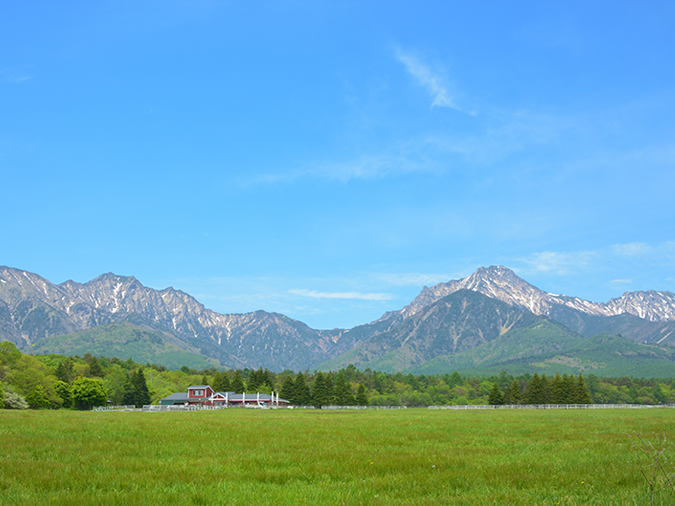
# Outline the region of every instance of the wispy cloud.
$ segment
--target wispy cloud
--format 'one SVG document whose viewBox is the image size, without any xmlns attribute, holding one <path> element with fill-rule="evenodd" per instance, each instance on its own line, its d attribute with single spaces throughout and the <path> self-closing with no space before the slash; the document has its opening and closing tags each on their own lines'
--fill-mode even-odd
<svg viewBox="0 0 675 506">
<path fill-rule="evenodd" d="M 396 51 L 396 57 L 406 68 L 411 75 L 416 78 L 420 85 L 427 89 L 433 100 L 431 107 L 447 107 L 461 111 L 451 94 L 449 85 L 442 71 L 434 70 L 429 66 L 422 62 L 417 56 L 397 48 Z"/>
<path fill-rule="evenodd" d="M 30 75 L 27 71 L 28 67 L 24 66 L 25 67 L 14 67 L 2 69 L 0 71 L 0 79 L 5 82 L 14 84 L 18 84 L 28 80 L 36 76 Z"/>
<path fill-rule="evenodd" d="M 594 251 L 564 252 L 545 251 L 532 254 L 529 258 L 519 259 L 529 266 L 529 271 L 539 273 L 549 273 L 561 275 L 566 275 L 576 273 L 587 268 L 593 261 L 597 257 L 598 253 Z"/>
<path fill-rule="evenodd" d="M 370 180 L 401 175 L 417 171 L 431 172 L 437 170 L 437 163 L 426 159 L 418 155 L 411 149 L 404 152 L 398 151 L 373 155 L 362 155 L 348 161 L 336 163 L 318 163 L 304 168 L 300 168 L 286 172 L 262 174 L 249 180 L 239 182 L 244 186 L 286 183 L 290 183 L 305 178 L 326 179 L 331 181 L 346 182 L 353 180 Z"/>
<path fill-rule="evenodd" d="M 630 256 L 635 256 L 647 254 L 652 252 L 653 248 L 645 243 L 637 242 L 631 242 L 633 243 L 621 244 L 617 244 L 612 247 L 615 254 L 619 255 Z"/>
<path fill-rule="evenodd" d="M 393 295 L 384 293 L 373 293 L 351 292 L 321 292 L 313 290 L 299 289 L 291 289 L 289 293 L 300 296 L 321 299 L 349 299 L 370 300 L 379 301 L 392 300 L 395 298 Z"/>
<path fill-rule="evenodd" d="M 610 281 L 611 284 L 632 284 L 632 280 L 630 279 L 615 279 Z"/>
<path fill-rule="evenodd" d="M 462 276 L 455 276 L 447 274 L 435 274 L 413 273 L 380 273 L 373 275 L 373 277 L 390 285 L 399 286 L 431 286 L 442 282 L 446 282 L 457 277 L 464 277 Z"/>
</svg>

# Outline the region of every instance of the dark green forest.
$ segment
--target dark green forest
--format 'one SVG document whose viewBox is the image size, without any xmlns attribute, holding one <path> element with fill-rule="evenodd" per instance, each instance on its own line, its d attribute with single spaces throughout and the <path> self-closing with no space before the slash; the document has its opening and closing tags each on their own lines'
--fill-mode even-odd
<svg viewBox="0 0 675 506">
<path fill-rule="evenodd" d="M 190 385 L 209 384 L 215 391 L 277 393 L 295 405 L 357 405 L 418 407 L 434 405 L 499 404 L 573 404 L 592 403 L 625 404 L 652 404 L 675 403 L 675 379 L 614 378 L 560 374 L 550 376 L 535 374 L 512 375 L 505 372 L 489 377 L 465 377 L 458 373 L 435 375 L 419 375 L 360 370 L 352 365 L 335 372 L 286 371 L 277 373 L 264 369 L 242 369 L 221 371 L 214 368 L 198 370 L 184 366 L 176 371 L 154 364 L 140 364 L 133 361 L 94 356 L 28 355 L 21 353 L 11 342 L 0 342 L 0 404 L 6 408 L 60 409 L 73 408 L 85 409 L 106 404 L 139 406 L 154 403 L 173 393 L 186 391 Z"/>
</svg>

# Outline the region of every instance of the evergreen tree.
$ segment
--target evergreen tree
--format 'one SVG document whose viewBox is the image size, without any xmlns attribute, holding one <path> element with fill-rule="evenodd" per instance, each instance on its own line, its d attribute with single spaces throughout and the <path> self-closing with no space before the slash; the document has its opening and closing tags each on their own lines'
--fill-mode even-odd
<svg viewBox="0 0 675 506">
<path fill-rule="evenodd" d="M 564 386 L 563 377 L 559 376 L 561 375 L 557 371 L 555 377 L 551 380 L 550 385 L 550 400 L 552 404 L 562 404 L 566 403 L 565 398 Z"/>
<path fill-rule="evenodd" d="M 71 358 L 67 357 L 59 362 L 56 370 L 55 375 L 59 380 L 65 383 L 71 383 L 74 378 L 73 362 Z"/>
<path fill-rule="evenodd" d="M 244 392 L 245 388 L 242 378 L 240 370 L 237 369 L 235 372 L 230 385 L 231 390 L 235 393 L 240 394 Z"/>
<path fill-rule="evenodd" d="M 591 404 L 592 401 L 583 377 L 581 373 L 579 373 L 576 383 L 575 388 L 575 404 Z"/>
<path fill-rule="evenodd" d="M 93 355 L 89 362 L 89 376 L 101 378 L 105 375 L 97 357 Z"/>
<path fill-rule="evenodd" d="M 294 390 L 295 404 L 303 406 L 309 405 L 311 402 L 311 395 L 309 387 L 307 386 L 305 377 L 302 372 L 299 372 L 296 377 L 294 383 Z"/>
<path fill-rule="evenodd" d="M 312 389 L 312 403 L 315 407 L 319 407 L 329 405 L 331 401 L 332 387 L 332 381 L 329 374 L 324 375 L 320 370 L 316 375 Z"/>
<path fill-rule="evenodd" d="M 268 369 L 263 369 L 265 370 L 258 374 L 262 385 L 267 385 L 270 389 L 274 388 L 274 382 L 272 376 L 272 375 Z"/>
<path fill-rule="evenodd" d="M 3 385 L 1 381 L 0 382 L 0 409 L 4 409 L 5 405 L 5 397 Z"/>
<path fill-rule="evenodd" d="M 293 379 L 291 375 L 288 375 L 284 380 L 279 394 L 281 398 L 286 400 L 293 405 L 297 404 L 295 401 L 295 387 Z"/>
<path fill-rule="evenodd" d="M 261 367 L 259 370 L 260 371 L 252 370 L 249 376 L 247 383 L 247 390 L 252 393 L 258 392 L 260 387 L 262 383 L 263 372 Z"/>
<path fill-rule="evenodd" d="M 566 373 L 563 377 L 562 404 L 576 404 L 578 396 L 577 393 L 577 386 L 575 382 L 574 376 L 570 373 L 569 377 Z"/>
<path fill-rule="evenodd" d="M 666 397 L 663 392 L 663 391 L 658 383 L 652 387 L 652 395 L 655 400 L 660 404 L 665 403 L 666 401 Z"/>
<path fill-rule="evenodd" d="M 132 405 L 136 406 L 134 386 L 132 380 L 133 372 L 131 376 L 127 376 L 123 386 L 122 403 L 128 406 Z"/>
<path fill-rule="evenodd" d="M 495 382 L 488 397 L 488 403 L 491 405 L 503 405 L 503 397 L 501 392 L 496 382 Z"/>
<path fill-rule="evenodd" d="M 208 377 L 205 375 L 203 375 L 201 379 L 201 385 L 206 386 L 210 386 L 209 384 Z"/>
<path fill-rule="evenodd" d="M 336 376 L 333 397 L 333 404 L 340 406 L 354 405 L 356 401 L 353 395 L 349 385 L 346 380 L 345 375 L 343 370 L 340 370 Z"/>
<path fill-rule="evenodd" d="M 229 376 L 227 372 L 217 372 L 215 373 L 212 387 L 215 392 L 228 392 L 230 389 L 230 383 Z"/>
<path fill-rule="evenodd" d="M 450 376 L 446 382 L 450 388 L 450 389 L 454 388 L 454 387 L 462 384 L 464 380 L 463 379 L 460 374 L 456 371 L 454 371 Z"/>
<path fill-rule="evenodd" d="M 131 381 L 133 388 L 134 403 L 137 407 L 141 407 L 145 405 L 148 405 L 152 402 L 143 371 L 139 368 L 136 372 L 132 374 Z"/>
<path fill-rule="evenodd" d="M 549 381 L 544 373 L 541 377 L 542 400 L 541 404 L 549 404 L 550 402 L 551 395 Z"/>
<path fill-rule="evenodd" d="M 216 371 L 213 377 L 212 387 L 215 393 L 221 391 L 220 388 L 219 389 L 222 379 L 222 375 L 220 371 Z"/>
<path fill-rule="evenodd" d="M 515 378 L 507 389 L 504 395 L 504 404 L 509 405 L 515 405 L 520 404 L 522 400 L 521 391 L 520 385 Z"/>
<path fill-rule="evenodd" d="M 368 406 L 369 404 L 367 395 L 366 388 L 363 384 L 359 384 L 358 389 L 357 387 L 356 401 L 356 405 L 361 406 Z"/>
<path fill-rule="evenodd" d="M 525 399 L 525 404 L 545 404 L 544 386 L 541 379 L 536 372 L 532 377 L 526 388 Z"/>
</svg>

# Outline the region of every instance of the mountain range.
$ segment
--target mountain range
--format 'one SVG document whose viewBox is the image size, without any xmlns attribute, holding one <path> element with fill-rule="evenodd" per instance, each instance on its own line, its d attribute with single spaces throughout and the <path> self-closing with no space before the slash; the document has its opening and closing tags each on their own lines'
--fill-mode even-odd
<svg viewBox="0 0 675 506">
<path fill-rule="evenodd" d="M 274 370 L 336 369 L 351 364 L 376 370 L 424 373 L 499 370 L 526 371 L 555 369 L 561 372 L 591 370 L 599 374 L 648 370 L 657 375 L 675 376 L 675 294 L 668 292 L 625 292 L 621 297 L 602 303 L 543 292 L 503 266 L 482 267 L 468 277 L 423 288 L 420 294 L 402 310 L 388 312 L 376 321 L 349 329 L 317 330 L 281 314 L 261 311 L 243 314 L 220 314 L 207 309 L 190 295 L 170 287 L 160 291 L 143 286 L 136 278 L 107 273 L 83 284 L 69 281 L 56 285 L 32 272 L 0 266 L 0 338 L 15 343 L 21 350 L 33 353 L 93 354 L 160 363 L 169 366 L 252 368 L 264 367 Z"/>
</svg>

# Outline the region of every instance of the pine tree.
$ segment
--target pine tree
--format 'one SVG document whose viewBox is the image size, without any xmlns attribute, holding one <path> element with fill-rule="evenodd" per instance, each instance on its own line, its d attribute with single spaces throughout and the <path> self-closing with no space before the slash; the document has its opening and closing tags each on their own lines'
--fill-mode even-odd
<svg viewBox="0 0 675 506">
<path fill-rule="evenodd" d="M 356 401 L 351 390 L 349 385 L 346 380 L 343 370 L 340 370 L 336 377 L 333 396 L 333 404 L 340 406 L 354 405 Z"/>
<path fill-rule="evenodd" d="M 551 392 L 549 382 L 545 374 L 544 373 L 541 377 L 542 400 L 541 404 L 550 404 Z"/>
<path fill-rule="evenodd" d="M 210 386 L 209 384 L 208 377 L 205 375 L 203 375 L 201 379 L 201 385 L 206 386 Z"/>
<path fill-rule="evenodd" d="M 574 377 L 571 373 L 569 376 L 566 373 L 563 377 L 562 400 L 561 404 L 577 404 L 577 388 Z"/>
<path fill-rule="evenodd" d="M 244 392 L 245 388 L 242 378 L 240 370 L 237 369 L 235 372 L 230 385 L 231 390 L 235 393 L 240 394 Z"/>
<path fill-rule="evenodd" d="M 295 387 L 294 382 L 292 376 L 288 375 L 284 380 L 279 394 L 281 398 L 286 400 L 293 405 L 297 404 L 295 401 Z"/>
<path fill-rule="evenodd" d="M 460 374 L 456 371 L 454 371 L 450 376 L 446 382 L 451 389 L 463 383 L 463 379 Z"/>
<path fill-rule="evenodd" d="M 215 392 L 229 392 L 230 386 L 229 375 L 225 372 L 218 372 L 214 376 L 214 378 L 212 387 Z"/>
<path fill-rule="evenodd" d="M 326 394 L 326 387 L 323 373 L 320 370 L 315 376 L 315 377 L 311 392 L 311 401 L 314 406 L 318 408 L 325 405 L 329 405 L 329 399 Z"/>
<path fill-rule="evenodd" d="M 97 357 L 93 355 L 89 362 L 89 375 L 92 377 L 102 378 L 105 375 Z"/>
<path fill-rule="evenodd" d="M 143 371 L 139 368 L 136 372 L 132 374 L 131 382 L 133 386 L 134 403 L 137 407 L 141 407 L 145 405 L 149 405 L 151 402 L 151 398 Z"/>
<path fill-rule="evenodd" d="M 294 387 L 295 401 L 296 405 L 306 406 L 310 404 L 311 400 L 311 396 L 309 387 L 307 386 L 305 377 L 302 372 L 299 372 L 296 377 L 294 383 Z"/>
<path fill-rule="evenodd" d="M 507 389 L 504 395 L 504 404 L 509 405 L 515 405 L 520 404 L 522 400 L 521 391 L 520 385 L 515 378 Z"/>
<path fill-rule="evenodd" d="M 557 371 L 555 377 L 551 380 L 550 385 L 550 400 L 552 404 L 562 404 L 566 403 L 565 399 L 564 390 L 563 377 L 559 376 L 561 375 Z"/>
<path fill-rule="evenodd" d="M 541 379 L 536 372 L 532 377 L 526 388 L 525 401 L 526 404 L 544 404 L 545 402 L 543 386 Z"/>
<path fill-rule="evenodd" d="M 247 386 L 247 390 L 250 392 L 258 392 L 261 384 L 262 368 L 260 368 L 259 371 L 252 370 L 248 377 Z"/>
<path fill-rule="evenodd" d="M 363 384 L 359 384 L 358 389 L 357 387 L 356 401 L 356 405 L 361 406 L 368 406 L 369 404 L 367 395 L 366 388 Z"/>
<path fill-rule="evenodd" d="M 591 404 L 592 401 L 583 377 L 581 373 L 579 373 L 576 383 L 575 388 L 575 403 L 580 404 Z"/>
<path fill-rule="evenodd" d="M 503 397 L 501 392 L 498 387 L 497 383 L 493 383 L 492 389 L 488 397 L 488 403 L 491 405 L 503 405 Z"/>
<path fill-rule="evenodd" d="M 0 382 L 0 409 L 4 409 L 5 407 L 5 397 L 3 385 L 1 381 Z"/>
<path fill-rule="evenodd" d="M 65 383 L 71 383 L 74 378 L 73 362 L 71 358 L 67 357 L 59 362 L 56 370 L 55 375 L 59 380 Z"/>
</svg>

